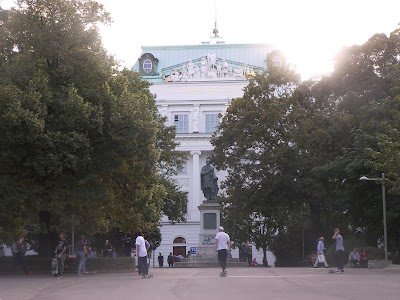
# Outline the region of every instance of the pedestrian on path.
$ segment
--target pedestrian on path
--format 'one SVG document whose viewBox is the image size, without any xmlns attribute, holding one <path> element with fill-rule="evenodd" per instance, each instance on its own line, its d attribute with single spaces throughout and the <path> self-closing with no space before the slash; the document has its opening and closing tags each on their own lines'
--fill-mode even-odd
<svg viewBox="0 0 400 300">
<path fill-rule="evenodd" d="M 324 252 L 325 249 L 324 244 L 324 238 L 322 237 L 320 237 L 317 246 L 317 257 L 313 267 L 316 268 L 317 268 L 319 263 L 323 263 L 326 269 L 327 268 L 329 267 L 326 261 L 325 255 Z"/>
<path fill-rule="evenodd" d="M 63 276 L 64 269 L 66 256 L 68 247 L 68 243 L 66 239 L 66 236 L 64 232 L 61 232 L 60 231 L 58 244 L 55 250 L 55 254 L 57 259 L 58 265 L 58 278 L 62 278 Z"/>
<path fill-rule="evenodd" d="M 28 246 L 27 245 L 27 241 L 25 237 L 26 236 L 21 235 L 11 246 L 11 248 L 13 256 L 13 260 L 11 273 L 12 275 L 15 273 L 16 267 L 19 264 L 22 268 L 26 275 L 32 274 L 28 271 L 28 270 L 25 259 L 25 255 L 27 251 Z"/>
<path fill-rule="evenodd" d="M 334 234 L 332 238 L 333 239 L 336 241 L 336 249 L 334 257 L 337 268 L 336 273 L 344 272 L 344 261 L 343 263 L 344 255 L 344 251 L 343 238 L 340 234 L 340 232 L 339 228 L 335 228 L 334 230 Z"/>
<path fill-rule="evenodd" d="M 137 228 L 136 227 L 135 232 L 137 236 L 135 244 L 136 244 L 136 254 L 138 258 L 138 270 L 140 275 L 143 276 L 147 276 L 148 274 L 147 253 L 146 244 L 141 229 Z"/>
<path fill-rule="evenodd" d="M 174 254 L 170 253 L 167 259 L 168 265 L 169 267 L 173 267 L 174 259 L 173 255 Z"/>
<path fill-rule="evenodd" d="M 164 258 L 161 253 L 159 253 L 158 260 L 159 266 L 160 268 L 163 267 Z"/>
<path fill-rule="evenodd" d="M 83 276 L 82 270 L 83 271 L 85 267 L 87 250 L 86 247 L 86 242 L 84 236 L 85 235 L 80 235 L 79 240 L 77 243 L 76 248 L 76 253 L 79 258 L 79 262 L 77 275 L 79 276 Z"/>
<path fill-rule="evenodd" d="M 230 248 L 231 244 L 229 235 L 228 234 L 224 232 L 224 229 L 221 225 L 219 228 L 219 232 L 216 234 L 215 239 L 216 239 L 215 246 L 215 250 L 218 254 L 218 259 L 222 269 L 222 271 L 221 275 L 226 275 L 227 273 L 226 268 L 226 264 L 228 253 L 230 252 Z"/>
</svg>

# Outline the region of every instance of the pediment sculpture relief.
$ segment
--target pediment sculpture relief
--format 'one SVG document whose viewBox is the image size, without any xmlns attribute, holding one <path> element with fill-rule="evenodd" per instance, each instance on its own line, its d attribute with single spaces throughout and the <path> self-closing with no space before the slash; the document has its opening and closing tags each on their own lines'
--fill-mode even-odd
<svg viewBox="0 0 400 300">
<path fill-rule="evenodd" d="M 164 80 L 168 82 L 199 81 L 207 81 L 230 80 L 242 80 L 249 79 L 250 76 L 254 76 L 255 72 L 250 68 L 246 67 L 242 68 L 230 65 L 225 59 L 217 59 L 215 52 L 211 52 L 206 56 L 204 56 L 196 63 L 190 60 L 179 68 L 175 68 L 169 76 L 166 76 Z"/>
</svg>

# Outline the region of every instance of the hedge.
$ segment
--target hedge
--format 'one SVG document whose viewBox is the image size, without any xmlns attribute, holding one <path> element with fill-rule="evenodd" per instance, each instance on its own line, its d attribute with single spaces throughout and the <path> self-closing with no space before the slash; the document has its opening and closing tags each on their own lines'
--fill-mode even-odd
<svg viewBox="0 0 400 300">
<path fill-rule="evenodd" d="M 106 258 L 101 257 L 97 258 L 88 258 L 86 264 L 86 270 L 89 272 L 97 272 L 120 271 L 135 271 L 135 266 L 134 259 L 129 257 Z M 51 264 L 52 258 L 46 258 L 35 256 L 26 256 L 25 258 L 28 269 L 35 274 L 42 273 L 40 274 L 51 273 Z M 75 257 L 67 257 L 65 263 L 65 273 L 76 273 L 78 268 L 79 258 Z M 0 257 L 0 274 L 6 274 L 10 272 L 13 261 L 13 257 Z M 22 268 L 19 264 L 16 268 L 16 273 L 23 273 Z"/>
</svg>

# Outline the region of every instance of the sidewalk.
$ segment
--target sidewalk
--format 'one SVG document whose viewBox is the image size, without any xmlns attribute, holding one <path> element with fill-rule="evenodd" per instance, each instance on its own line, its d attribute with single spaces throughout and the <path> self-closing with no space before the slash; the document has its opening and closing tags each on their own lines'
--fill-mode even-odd
<svg viewBox="0 0 400 300">
<path fill-rule="evenodd" d="M 329 274 L 326 269 L 300 268 L 236 268 L 228 269 L 228 278 L 219 277 L 220 270 L 215 268 L 156 268 L 151 270 L 154 275 L 153 279 L 141 279 L 136 272 L 110 273 L 104 273 L 81 277 L 70 274 L 65 275 L 63 279 L 56 279 L 50 276 L 41 275 L 25 276 L 5 276 L 0 278 L 0 300 L 7 300 L 71 300 L 85 300 L 94 299 L 98 300 L 123 299 L 134 299 L 169 300 L 181 300 L 228 299 L 232 300 L 255 299 L 269 299 L 320 300 L 321 296 L 325 300 L 353 299 L 374 300 L 379 299 L 392 300 L 399 299 L 399 292 L 400 272 L 396 269 L 373 270 L 367 269 L 345 269 L 345 273 L 335 274 Z"/>
</svg>

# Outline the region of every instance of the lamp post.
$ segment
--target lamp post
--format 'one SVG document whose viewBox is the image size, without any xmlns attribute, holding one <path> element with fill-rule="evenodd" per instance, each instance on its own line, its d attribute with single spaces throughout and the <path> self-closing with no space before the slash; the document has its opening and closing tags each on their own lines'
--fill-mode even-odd
<svg viewBox="0 0 400 300">
<path fill-rule="evenodd" d="M 385 258 L 385 262 L 386 268 L 388 265 L 388 258 L 387 239 L 387 229 L 386 212 L 386 208 L 385 189 L 385 175 L 383 172 L 381 178 L 369 178 L 365 176 L 360 177 L 359 181 L 360 180 L 375 181 L 379 181 L 381 182 L 382 190 L 382 197 L 383 215 L 384 235 L 384 246 Z"/>
</svg>

